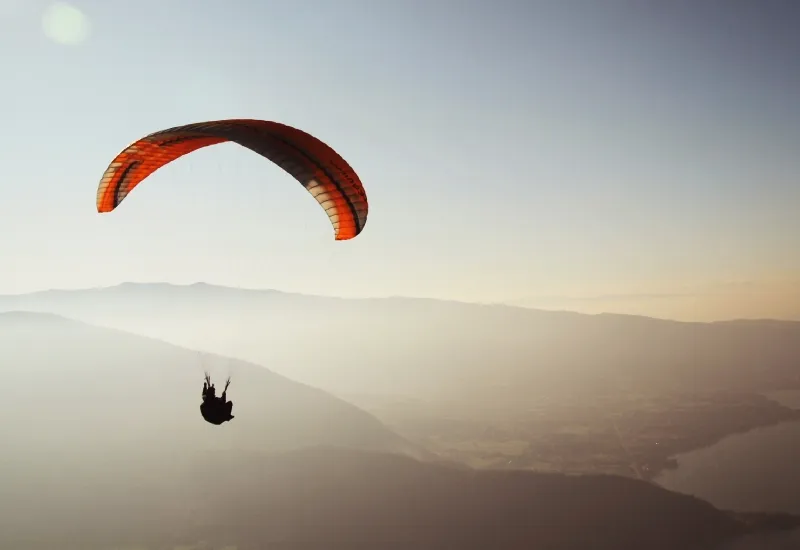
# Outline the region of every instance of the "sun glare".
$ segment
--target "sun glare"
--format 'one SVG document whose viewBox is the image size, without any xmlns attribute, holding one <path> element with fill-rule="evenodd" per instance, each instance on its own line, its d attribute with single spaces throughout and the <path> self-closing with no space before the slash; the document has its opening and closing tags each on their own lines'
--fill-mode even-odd
<svg viewBox="0 0 800 550">
<path fill-rule="evenodd" d="M 79 9 L 67 3 L 57 2 L 50 5 L 43 14 L 42 19 L 42 27 L 45 34 L 50 40 L 59 44 L 70 45 L 80 44 L 88 38 L 90 27 L 88 19 Z"/>
</svg>

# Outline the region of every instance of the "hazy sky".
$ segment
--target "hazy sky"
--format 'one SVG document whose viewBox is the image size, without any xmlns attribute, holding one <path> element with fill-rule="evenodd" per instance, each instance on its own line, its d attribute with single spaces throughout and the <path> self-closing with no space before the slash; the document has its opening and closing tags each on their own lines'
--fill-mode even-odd
<svg viewBox="0 0 800 550">
<path fill-rule="evenodd" d="M 800 280 L 800 6 L 794 1 L 485 0 L 307 0 L 202 0 L 76 1 L 80 15 L 36 0 L 0 0 L 0 107 L 2 114 L 0 178 L 0 247 L 6 268 L 0 272 L 0 293 L 113 284 L 123 281 L 205 282 L 340 295 L 415 295 L 483 301 L 552 296 L 583 297 L 647 293 L 682 293 L 688 288 L 734 282 L 790 285 Z M 327 141 L 353 165 L 365 184 L 372 209 L 364 233 L 350 242 L 336 242 L 323 209 L 289 176 L 258 155 L 230 144 L 204 149 L 165 168 L 141 184 L 115 213 L 100 215 L 95 212 L 95 188 L 108 162 L 128 143 L 152 131 L 188 122 L 229 117 L 264 118 L 297 126 Z"/>
</svg>

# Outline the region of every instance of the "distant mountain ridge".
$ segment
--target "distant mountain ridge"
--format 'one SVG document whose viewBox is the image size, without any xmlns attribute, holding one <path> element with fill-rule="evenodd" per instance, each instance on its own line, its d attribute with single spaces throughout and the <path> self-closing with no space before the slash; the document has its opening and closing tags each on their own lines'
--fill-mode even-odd
<svg viewBox="0 0 800 550">
<path fill-rule="evenodd" d="M 657 318 L 702 321 L 741 318 L 755 319 L 772 318 L 800 320 L 800 277 L 784 277 L 760 280 L 718 282 L 688 286 L 672 292 L 602 294 L 578 296 L 563 296 L 545 295 L 524 297 L 504 301 L 509 304 L 535 308 L 572 310 L 587 313 L 596 313 L 607 311 L 640 315 L 645 312 Z"/>
<path fill-rule="evenodd" d="M 532 392 L 584 388 L 588 391 L 624 387 L 644 390 L 674 388 L 761 390 L 800 386 L 800 321 L 748 320 L 703 323 L 692 323 L 616 314 L 587 315 L 578 313 L 537 310 L 503 305 L 483 305 L 418 298 L 338 298 L 287 293 L 273 290 L 246 290 L 203 284 L 184 285 L 128 283 L 101 289 L 49 291 L 17 296 L 0 296 L 0 310 L 16 309 L 51 312 L 164 340 L 195 349 L 202 349 L 259 363 L 294 379 L 337 393 L 393 393 L 416 396 L 446 396 L 486 390 L 519 393 L 520 400 Z"/>
<path fill-rule="evenodd" d="M 42 300 L 46 302 L 55 297 L 86 294 L 109 295 L 129 293 L 161 293 L 172 296 L 179 295 L 198 297 L 200 292 L 206 293 L 206 297 L 230 297 L 238 295 L 252 296 L 257 295 L 274 297 L 279 296 L 337 301 L 407 301 L 455 304 L 480 307 L 497 307 L 546 313 L 591 316 L 616 316 L 631 317 L 666 322 L 697 324 L 708 324 L 750 322 L 800 323 L 800 320 L 765 317 L 745 317 L 708 321 L 685 321 L 649 315 L 613 312 L 584 313 L 567 309 L 559 309 L 539 308 L 526 304 L 525 300 L 486 302 L 473 302 L 461 300 L 397 295 L 365 297 L 346 297 L 280 290 L 267 288 L 234 287 L 198 281 L 193 283 L 180 284 L 163 282 L 124 282 L 113 285 L 93 287 L 83 287 L 70 289 L 58 288 L 34 291 L 17 294 L 0 294 L 0 301 L 6 305 L 14 302 L 25 303 Z"/>
</svg>

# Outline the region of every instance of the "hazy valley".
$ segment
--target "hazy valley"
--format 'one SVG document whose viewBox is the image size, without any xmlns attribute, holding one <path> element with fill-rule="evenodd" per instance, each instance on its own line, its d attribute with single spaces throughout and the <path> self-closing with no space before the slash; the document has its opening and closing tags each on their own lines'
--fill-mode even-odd
<svg viewBox="0 0 800 550">
<path fill-rule="evenodd" d="M 109 288 L 0 297 L 0 309 L 47 311 L 265 365 L 272 371 L 328 391 L 368 411 L 403 436 L 444 458 L 479 467 L 535 468 L 550 471 L 603 472 L 651 479 L 661 468 L 673 466 L 672 455 L 711 444 L 726 435 L 797 418 L 798 413 L 764 397 L 763 392 L 800 386 L 800 322 L 742 321 L 715 323 L 684 323 L 621 315 L 588 315 L 404 298 L 352 300 L 200 285 L 126 284 Z"/>
<path fill-rule="evenodd" d="M 795 324 L 773 322 L 690 325 L 615 316 L 588 316 L 397 299 L 384 301 L 380 318 L 370 303 L 194 286 L 126 285 L 118 288 L 1 298 L 0 308 L 58 312 L 84 321 L 43 313 L 12 311 L 0 314 L 0 369 L 12 392 L 2 405 L 4 446 L 1 504 L 5 542 L 24 548 L 43 548 L 57 540 L 61 548 L 126 544 L 158 549 L 205 540 L 209 548 L 325 547 L 333 541 L 352 547 L 437 547 L 484 548 L 494 542 L 513 549 L 533 540 L 545 548 L 582 549 L 589 539 L 618 548 L 712 548 L 796 525 L 794 518 L 745 518 L 641 482 L 674 465 L 673 454 L 709 445 L 729 434 L 798 418 L 799 413 L 763 396 L 759 391 L 792 382 Z M 249 343 L 252 354 L 296 355 L 308 374 L 327 367 L 332 381 L 338 368 L 384 368 L 406 382 L 391 393 L 353 376 L 340 380 L 340 397 L 284 377 L 296 364 L 286 359 L 281 374 L 255 364 L 186 349 L 151 338 L 157 336 L 186 344 L 190 332 L 205 336 L 203 349 Z M 655 347 L 652 366 L 633 369 L 635 356 L 619 352 L 625 338 L 648 342 L 662 337 L 672 331 L 675 346 L 687 337 L 716 362 L 698 367 L 693 389 L 679 379 L 693 365 L 668 366 L 670 346 Z M 209 369 L 219 385 L 231 373 L 236 420 L 222 430 L 203 423 L 198 411 L 203 369 Z M 735 341 L 741 346 L 781 346 L 738 377 L 726 376 L 722 361 L 733 355 L 721 349 Z M 501 351 L 493 361 L 467 360 L 475 336 L 482 333 Z M 561 340 L 570 332 L 599 346 L 596 364 Z M 421 349 L 441 360 L 435 364 L 406 342 L 412 332 L 424 341 Z M 361 331 L 326 333 L 344 317 Z M 544 331 L 550 318 L 550 337 L 525 338 L 525 329 Z M 406 374 L 394 355 L 411 358 Z M 236 309 L 247 312 L 249 323 L 229 314 Z M 280 313 L 292 310 L 292 322 L 280 323 Z M 497 375 L 506 375 L 506 384 L 487 384 Z M 299 327 L 314 328 L 301 343 Z M 526 356 L 534 366 L 528 374 L 522 366 Z M 114 329 L 88 325 L 82 321 L 111 325 Z M 139 329 L 146 337 L 119 331 Z M 258 332 L 270 335 L 259 345 Z M 361 355 L 358 340 L 370 351 Z M 465 377 L 457 369 L 466 360 Z"/>
</svg>

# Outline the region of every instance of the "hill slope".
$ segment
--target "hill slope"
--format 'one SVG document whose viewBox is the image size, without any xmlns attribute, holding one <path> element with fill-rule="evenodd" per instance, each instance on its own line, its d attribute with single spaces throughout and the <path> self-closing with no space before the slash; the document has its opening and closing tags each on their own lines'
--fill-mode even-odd
<svg viewBox="0 0 800 550">
<path fill-rule="evenodd" d="M 603 388 L 658 389 L 670 388 L 766 390 L 800 384 L 800 322 L 744 321 L 709 323 L 685 323 L 622 315 L 589 315 L 419 299 L 395 298 L 355 300 L 227 288 L 208 285 L 127 284 L 103 289 L 43 292 L 29 295 L 0 297 L 0 310 L 23 309 L 52 312 L 152 336 L 187 346 L 236 356 L 264 364 L 285 375 L 335 392 L 396 393 L 418 396 L 436 396 L 493 391 L 528 398 L 533 391 L 549 394 L 559 389 L 596 391 Z"/>
<path fill-rule="evenodd" d="M 92 455 L 80 462 L 59 464 L 59 476 L 41 467 L 22 493 L 15 482 L 0 497 L 0 501 L 15 499 L 0 517 L 0 546 L 34 550 L 49 542 L 63 550 L 103 548 L 169 548 L 205 540 L 207 545 L 190 547 L 207 549 L 232 545 L 240 550 L 357 548 L 362 549 L 515 549 L 582 550 L 589 548 L 624 550 L 716 549 L 748 531 L 742 522 L 692 497 L 672 493 L 643 482 L 608 476 L 575 477 L 519 472 L 475 471 L 422 463 L 403 457 L 359 451 L 317 448 L 269 456 L 235 453 L 167 454 L 152 449 L 137 459 L 120 455 Z M 17 477 L 33 470 L 31 465 L 16 468 Z"/>
<path fill-rule="evenodd" d="M 110 329 L 100 328 L 49 314 L 18 312 L 0 314 L 0 376 L 6 387 L 0 406 L 0 418 L 11 420 L 0 423 L 0 435 L 5 455 L 25 456 L 50 452 L 60 453 L 62 448 L 79 446 L 88 452 L 111 447 L 133 453 L 149 446 L 170 449 L 248 449 L 260 451 L 279 451 L 311 445 L 328 444 L 387 451 L 414 452 L 414 448 L 365 412 L 319 390 L 289 380 L 256 365 L 210 357 L 206 362 L 221 384 L 229 367 L 234 377 L 229 396 L 234 402 L 235 420 L 219 428 L 203 422 L 199 412 L 204 367 L 199 354 L 166 343 Z"/>
</svg>

